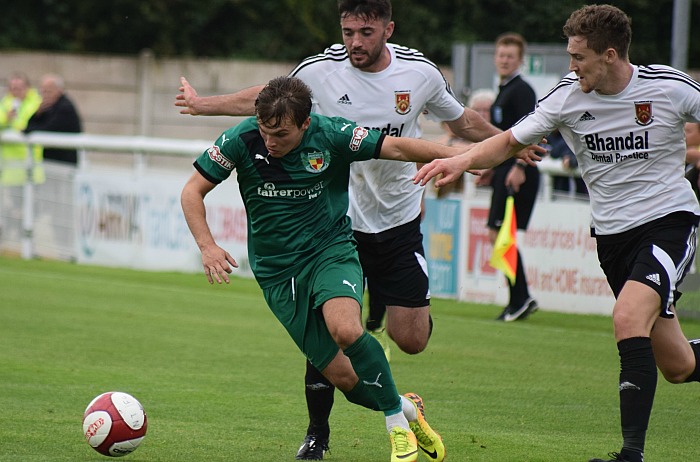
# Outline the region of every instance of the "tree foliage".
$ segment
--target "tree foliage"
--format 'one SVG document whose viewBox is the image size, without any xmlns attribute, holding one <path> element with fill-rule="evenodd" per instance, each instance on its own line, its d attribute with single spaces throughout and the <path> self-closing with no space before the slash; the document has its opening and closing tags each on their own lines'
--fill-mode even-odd
<svg viewBox="0 0 700 462">
<path fill-rule="evenodd" d="M 87 2 L 83 0 L 27 0 L 8 2 L 0 16 L 0 49 L 13 49 L 134 54 L 146 48 L 163 57 L 192 56 L 296 61 L 341 40 L 335 3 L 328 0 L 211 0 L 200 2 L 185 0 L 116 0 L 108 2 Z M 500 32 L 513 31 L 521 33 L 532 43 L 565 43 L 560 30 L 569 13 L 583 4 L 578 0 L 524 2 L 520 0 L 393 0 L 396 29 L 391 41 L 419 49 L 441 65 L 449 62 L 453 42 L 491 42 Z M 614 2 L 632 17 L 634 38 L 630 58 L 636 63 L 669 63 L 670 57 L 673 0 L 626 0 Z M 695 28 L 689 39 L 689 68 L 700 68 L 700 29 Z M 700 5 L 693 5 L 691 25 L 700 22 Z"/>
</svg>

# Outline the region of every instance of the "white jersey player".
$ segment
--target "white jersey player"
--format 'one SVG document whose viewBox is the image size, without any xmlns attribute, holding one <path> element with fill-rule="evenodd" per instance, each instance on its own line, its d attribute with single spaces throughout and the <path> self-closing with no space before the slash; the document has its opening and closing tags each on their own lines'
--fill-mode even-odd
<svg viewBox="0 0 700 462">
<path fill-rule="evenodd" d="M 512 128 L 513 136 L 523 144 L 535 138 L 532 133 L 548 133 L 558 128 L 566 142 L 576 154 L 583 178 L 591 191 L 592 226 L 596 234 L 605 235 L 620 233 L 675 211 L 682 210 L 698 213 L 698 203 L 688 183 L 680 180 L 684 175 L 685 156 L 684 125 L 687 119 L 700 118 L 700 85 L 688 76 L 668 66 L 638 66 L 630 65 L 631 80 L 622 93 L 611 95 L 584 93 L 574 73 L 568 75 L 538 103 L 537 111 Z"/>
<path fill-rule="evenodd" d="M 450 91 L 448 83 L 435 65 L 416 50 L 392 44 L 385 45 L 390 60 L 388 66 L 380 72 L 367 72 L 352 66 L 345 45 L 337 44 L 328 48 L 321 54 L 310 57 L 301 62 L 290 74 L 304 80 L 313 90 L 313 111 L 324 115 L 341 116 L 368 128 L 378 129 L 390 136 L 418 138 L 422 135 L 418 117 L 425 109 L 440 120 L 452 121 L 461 117 L 464 111 L 463 106 Z M 419 216 L 422 188 L 412 182 L 416 170 L 414 165 L 381 160 L 373 160 L 352 166 L 349 214 L 352 220 L 354 230 L 369 234 L 376 234 L 407 223 Z"/>
<path fill-rule="evenodd" d="M 439 173 L 444 175 L 437 185 L 452 181 L 466 169 L 479 168 L 495 153 L 512 153 L 558 128 L 576 156 L 591 197 L 592 233 L 596 238 L 599 261 L 616 299 L 613 311 L 613 322 L 620 362 L 619 384 L 620 418 L 623 440 L 620 452 L 610 452 L 608 461 L 643 462 L 646 433 L 657 384 L 657 368 L 670 383 L 700 382 L 700 341 L 686 341 L 675 312 L 675 304 L 680 296 L 678 287 L 694 259 L 700 208 L 689 183 L 684 176 L 685 147 L 684 126 L 687 121 L 700 121 L 700 86 L 687 75 L 668 66 L 636 66 L 629 63 L 628 53 L 631 37 L 631 21 L 624 12 L 611 5 L 590 5 L 574 11 L 564 26 L 572 72 L 539 102 L 535 112 L 507 131 L 475 146 L 471 151 L 443 162 L 431 162 L 419 171 L 415 180 L 425 182 Z M 589 462 L 606 462 L 595 457 Z"/>
</svg>

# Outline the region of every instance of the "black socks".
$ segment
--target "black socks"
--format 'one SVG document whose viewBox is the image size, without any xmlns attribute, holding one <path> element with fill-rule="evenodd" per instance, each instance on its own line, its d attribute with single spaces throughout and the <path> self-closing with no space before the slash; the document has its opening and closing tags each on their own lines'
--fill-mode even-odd
<svg viewBox="0 0 700 462">
<path fill-rule="evenodd" d="M 641 462 L 644 449 L 645 438 L 654 398 L 657 382 L 657 369 L 651 345 L 651 340 L 647 337 L 633 337 L 619 342 L 617 346 L 619 351 L 621 368 L 619 382 L 620 409 L 623 440 L 622 456 L 631 462 Z"/>
<path fill-rule="evenodd" d="M 308 360 L 306 364 L 305 385 L 305 390 L 307 407 L 309 416 L 309 426 L 307 432 L 309 434 L 313 434 L 328 438 L 330 430 L 329 425 L 329 418 L 334 401 L 334 394 L 335 388 Z"/>
</svg>

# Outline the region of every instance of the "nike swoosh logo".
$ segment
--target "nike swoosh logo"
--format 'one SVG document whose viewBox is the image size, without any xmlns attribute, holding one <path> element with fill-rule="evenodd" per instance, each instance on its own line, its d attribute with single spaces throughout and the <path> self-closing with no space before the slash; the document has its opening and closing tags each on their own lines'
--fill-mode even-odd
<svg viewBox="0 0 700 462">
<path fill-rule="evenodd" d="M 430 452 L 425 449 L 421 447 L 420 449 L 431 459 L 435 460 L 438 456 L 437 451 L 434 451 Z"/>
<path fill-rule="evenodd" d="M 405 459 L 410 457 L 416 454 L 418 452 L 417 450 L 410 453 L 402 455 L 397 455 L 396 458 L 401 459 Z"/>
<path fill-rule="evenodd" d="M 341 127 L 341 131 L 345 131 L 345 129 L 349 127 L 352 124 L 345 124 Z"/>
</svg>

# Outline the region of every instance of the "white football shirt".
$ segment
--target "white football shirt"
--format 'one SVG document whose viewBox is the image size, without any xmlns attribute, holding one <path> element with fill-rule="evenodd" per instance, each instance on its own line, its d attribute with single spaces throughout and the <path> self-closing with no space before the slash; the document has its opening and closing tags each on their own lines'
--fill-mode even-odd
<svg viewBox="0 0 700 462">
<path fill-rule="evenodd" d="M 559 129 L 565 141 L 576 155 L 582 175 L 590 191 L 592 225 L 598 235 L 607 235 L 620 233 L 676 211 L 688 211 L 700 216 L 700 207 L 688 181 L 684 177 L 686 148 L 683 128 L 686 121 L 700 121 L 700 85 L 685 74 L 668 66 L 655 65 L 651 66 L 633 66 L 633 75 L 627 87 L 617 95 L 601 95 L 594 91 L 587 94 L 582 92 L 575 73 L 567 74 L 537 105 L 535 111 L 512 127 L 513 136 L 522 144 L 535 144 L 546 134 Z"/>
<path fill-rule="evenodd" d="M 289 74 L 303 80 L 312 89 L 313 111 L 328 116 L 341 116 L 367 128 L 377 128 L 388 135 L 418 138 L 422 135 L 418 117 L 426 109 L 439 120 L 452 121 L 460 117 L 464 110 L 436 65 L 415 50 L 393 44 L 386 44 L 391 56 L 391 63 L 385 70 L 374 73 L 361 71 L 351 66 L 345 46 L 337 43 L 320 54 L 306 58 Z M 412 179 L 416 171 L 415 164 L 385 160 L 370 160 L 351 164 L 348 215 L 352 218 L 353 229 L 364 233 L 375 234 L 409 222 L 419 216 L 422 187 L 413 184 Z"/>
</svg>

